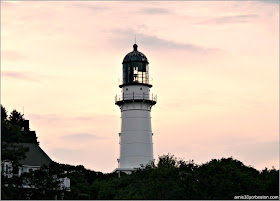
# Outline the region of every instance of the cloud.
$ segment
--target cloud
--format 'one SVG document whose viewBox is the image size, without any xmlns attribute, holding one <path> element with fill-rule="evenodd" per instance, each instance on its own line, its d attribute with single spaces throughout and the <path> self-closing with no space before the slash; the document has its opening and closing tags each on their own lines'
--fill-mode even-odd
<svg viewBox="0 0 280 201">
<path fill-rule="evenodd" d="M 3 71 L 2 73 L 1 71 L 1 76 L 9 78 L 25 80 L 26 81 L 38 82 L 38 83 L 42 81 L 42 79 L 46 79 L 44 78 L 51 79 L 60 78 L 60 76 L 54 75 L 40 75 L 36 73 L 25 71 L 27 72 L 23 72 L 7 71 Z"/>
<path fill-rule="evenodd" d="M 72 126 L 70 127 L 85 126 L 89 126 L 95 129 L 99 132 L 101 132 L 101 131 L 97 129 L 108 129 L 108 127 L 104 126 L 104 122 L 108 123 L 115 122 L 115 120 L 120 117 L 118 117 L 111 115 L 98 114 L 81 116 L 82 115 L 72 116 L 65 115 L 59 114 L 30 114 L 26 116 L 26 118 L 43 125 L 60 126 L 64 127 L 63 126 L 67 127 Z M 87 130 L 85 130 L 81 132 L 90 133 L 93 131 Z"/>
<path fill-rule="evenodd" d="M 275 4 L 279 4 L 280 2 L 279 0 L 261 0 L 261 2 L 266 3 Z"/>
<path fill-rule="evenodd" d="M 29 118 L 33 118 L 39 120 L 47 120 L 49 119 L 55 122 L 60 121 L 71 121 L 69 120 L 76 121 L 90 121 L 88 122 L 97 121 L 104 121 L 109 120 L 116 117 L 113 115 L 95 115 L 77 116 L 67 116 L 56 114 L 32 114 L 28 115 Z"/>
<path fill-rule="evenodd" d="M 1 7 L 3 8 L 7 7 L 11 7 L 14 3 L 13 1 L 8 2 L 10 1 L 1 1 Z"/>
<path fill-rule="evenodd" d="M 60 137 L 60 138 L 68 140 L 88 140 L 97 139 L 101 139 L 102 137 L 92 134 L 84 133 L 77 133 L 75 134 L 65 135 Z"/>
<path fill-rule="evenodd" d="M 250 21 L 250 20 L 258 18 L 260 16 L 253 14 L 249 14 L 251 15 L 240 15 L 230 16 L 226 16 L 218 17 L 203 21 L 194 23 L 195 24 L 217 24 L 234 23 L 242 23 Z"/>
<path fill-rule="evenodd" d="M 138 12 L 145 14 L 166 14 L 170 12 L 166 9 L 158 8 L 145 8 L 143 9 L 142 9 Z"/>
<path fill-rule="evenodd" d="M 124 44 L 127 42 L 127 38 L 134 36 L 136 32 L 137 40 L 141 39 L 141 43 L 146 47 L 152 49 L 161 49 L 161 51 L 166 50 L 170 50 L 172 49 L 191 52 L 210 53 L 222 51 L 220 49 L 216 48 L 208 48 L 200 46 L 195 44 L 189 43 L 180 43 L 173 41 L 160 38 L 156 36 L 148 35 L 140 33 L 131 29 L 127 30 L 118 29 L 113 31 L 118 34 L 118 39 L 114 39 L 114 42 L 121 43 L 119 44 Z"/>
<path fill-rule="evenodd" d="M 29 72 L 15 72 L 9 71 L 5 71 L 0 74 L 4 77 L 6 77 L 18 79 L 29 81 L 36 82 L 40 82 L 36 77 L 35 79 L 35 75 Z"/>
<path fill-rule="evenodd" d="M 17 61 L 23 58 L 24 56 L 21 54 L 15 51 L 7 50 L 3 50 L 2 53 L 1 58 L 2 56 L 2 60 L 15 61 Z"/>
<path fill-rule="evenodd" d="M 77 3 L 73 4 L 74 7 L 83 9 L 87 9 L 91 11 L 101 11 L 110 9 L 109 7 L 101 6 L 92 5 L 79 3 Z"/>
<path fill-rule="evenodd" d="M 57 161 L 64 163 L 70 164 L 69 163 L 69 161 L 71 161 L 70 163 L 82 164 L 82 162 L 81 162 L 86 156 L 85 150 L 81 149 L 76 149 L 70 148 L 72 149 L 60 147 L 59 148 L 55 148 L 48 150 L 48 154 L 51 158 L 52 160 Z"/>
<path fill-rule="evenodd" d="M 38 114 L 29 114 L 27 118 L 32 119 L 39 121 L 42 121 L 48 123 L 46 124 L 57 123 L 59 121 L 63 120 L 63 117 L 58 115 L 52 114 L 42 114 L 44 115 Z"/>
</svg>

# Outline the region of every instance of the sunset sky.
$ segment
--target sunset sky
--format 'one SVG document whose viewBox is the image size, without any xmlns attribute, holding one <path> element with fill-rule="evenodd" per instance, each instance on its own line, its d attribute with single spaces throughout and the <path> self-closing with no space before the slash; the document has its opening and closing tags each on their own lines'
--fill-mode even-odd
<svg viewBox="0 0 280 201">
<path fill-rule="evenodd" d="M 158 101 L 151 111 L 154 148 L 154 157 L 169 153 L 186 160 L 193 159 L 195 163 L 200 164 L 211 160 L 230 156 L 258 169 L 279 167 L 279 1 L 180 1 L 172 2 L 144 1 L 109 1 L 105 2 L 91 1 L 71 1 L 67 2 L 55 1 L 27 1 L 21 2 L 1 1 L 1 104 L 10 112 L 14 109 L 24 113 L 24 117 L 30 120 L 30 129 L 35 130 L 42 149 L 56 162 L 78 165 L 97 171 L 110 172 L 116 168 L 119 155 L 119 133 L 121 129 L 120 109 L 115 105 L 114 96 L 122 92 L 118 85 L 118 79 L 122 77 L 122 61 L 125 55 L 131 51 L 136 36 L 139 51 L 146 55 L 150 64 L 150 76 L 153 80 L 153 87 L 150 92 L 157 95 Z"/>
</svg>

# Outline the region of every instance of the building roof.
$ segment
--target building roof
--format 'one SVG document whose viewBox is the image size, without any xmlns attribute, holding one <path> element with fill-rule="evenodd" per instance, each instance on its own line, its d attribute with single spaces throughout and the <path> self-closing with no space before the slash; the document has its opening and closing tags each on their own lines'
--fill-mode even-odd
<svg viewBox="0 0 280 201">
<path fill-rule="evenodd" d="M 30 151 L 26 152 L 26 158 L 18 162 L 22 165 L 35 166 L 50 165 L 52 161 L 48 155 L 39 147 L 40 146 L 34 143 L 16 143 L 16 145 L 20 145 L 24 147 L 28 147 Z"/>
<path fill-rule="evenodd" d="M 137 46 L 138 48 L 137 44 L 134 44 L 133 46 L 134 50 L 133 51 L 129 53 L 124 57 L 123 64 L 125 63 L 132 62 L 140 62 L 149 63 L 147 57 L 142 53 L 137 50 Z"/>
</svg>

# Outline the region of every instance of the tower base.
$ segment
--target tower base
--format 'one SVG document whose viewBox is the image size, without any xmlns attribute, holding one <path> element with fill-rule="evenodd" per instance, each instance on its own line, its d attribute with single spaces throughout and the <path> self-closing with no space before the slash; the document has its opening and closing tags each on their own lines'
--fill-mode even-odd
<svg viewBox="0 0 280 201">
<path fill-rule="evenodd" d="M 117 168 L 112 172 L 115 173 L 117 172 L 118 173 L 118 177 L 120 177 L 120 173 L 123 172 L 127 174 L 131 174 L 132 172 L 137 170 L 139 168 Z"/>
</svg>

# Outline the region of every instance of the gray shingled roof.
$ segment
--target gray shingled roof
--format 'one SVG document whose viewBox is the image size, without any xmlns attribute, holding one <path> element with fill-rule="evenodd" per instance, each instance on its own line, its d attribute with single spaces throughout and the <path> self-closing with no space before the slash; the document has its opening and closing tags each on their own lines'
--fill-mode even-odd
<svg viewBox="0 0 280 201">
<path fill-rule="evenodd" d="M 32 143 L 16 143 L 16 145 L 21 145 L 24 147 L 28 147 L 30 151 L 26 152 L 26 158 L 18 162 L 22 165 L 36 166 L 49 165 L 50 165 L 52 161 L 48 155 L 39 147 L 39 145 Z"/>
</svg>

